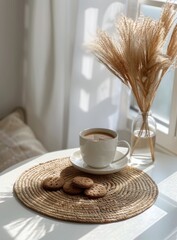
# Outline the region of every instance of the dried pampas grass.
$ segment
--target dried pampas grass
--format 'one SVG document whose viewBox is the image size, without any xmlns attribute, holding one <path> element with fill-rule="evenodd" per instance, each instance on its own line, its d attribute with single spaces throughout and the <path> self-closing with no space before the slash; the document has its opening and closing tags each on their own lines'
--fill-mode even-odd
<svg viewBox="0 0 177 240">
<path fill-rule="evenodd" d="M 150 133 L 147 118 L 147 113 L 150 109 L 159 85 L 164 75 L 168 70 L 172 66 L 176 67 L 177 49 L 177 25 L 174 27 L 174 20 L 176 12 L 174 9 L 174 3 L 166 2 L 163 7 L 161 15 L 158 21 L 147 17 L 141 16 L 134 21 L 131 19 L 123 16 L 115 22 L 115 33 L 112 37 L 107 33 L 105 31 L 99 30 L 96 38 L 88 47 L 101 63 L 102 63 L 116 76 L 126 85 L 131 88 L 140 110 L 143 114 L 143 122 L 139 134 L 139 138 L 133 143 L 132 150 L 132 154 L 144 131 L 149 139 L 149 143 L 152 159 L 154 161 L 154 146 L 150 137 Z M 167 43 L 167 36 L 172 35 L 168 44 Z"/>
<path fill-rule="evenodd" d="M 140 17 L 134 21 L 131 19 L 124 16 L 117 20 L 115 24 L 115 35 L 113 36 L 108 35 L 105 31 L 98 30 L 96 39 L 89 44 L 89 48 L 96 57 L 102 63 L 116 76 L 126 85 L 131 88 L 141 112 L 148 112 L 152 104 L 158 87 L 164 75 L 170 67 L 175 65 L 177 54 L 177 27 L 176 25 L 172 31 L 174 24 L 174 18 L 176 13 L 174 10 L 174 4 L 167 2 L 163 7 L 161 15 L 159 20 L 155 20 L 147 17 Z M 172 32 L 170 40 L 166 49 L 165 48 L 165 44 L 167 40 L 167 36 L 171 30 Z"/>
</svg>

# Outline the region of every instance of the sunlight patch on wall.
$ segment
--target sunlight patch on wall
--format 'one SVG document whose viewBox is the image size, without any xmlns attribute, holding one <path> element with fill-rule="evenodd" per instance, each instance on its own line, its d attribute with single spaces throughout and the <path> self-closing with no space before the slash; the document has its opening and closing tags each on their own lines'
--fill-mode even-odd
<svg viewBox="0 0 177 240">
<path fill-rule="evenodd" d="M 108 115 L 109 128 L 110 128 L 117 131 L 117 127 L 118 123 L 114 120 L 117 118 L 118 112 L 116 109 L 115 112 L 109 116 Z"/>
<path fill-rule="evenodd" d="M 177 181 L 177 172 L 175 172 L 175 173 L 171 175 L 167 178 L 158 184 L 158 186 L 160 193 L 162 193 L 169 198 L 172 199 L 172 200 L 177 202 L 177 189 L 176 185 Z"/>
<path fill-rule="evenodd" d="M 110 90 L 110 86 L 111 82 L 110 79 L 105 79 L 100 85 L 98 88 L 97 97 L 97 104 L 98 104 L 111 96 Z"/>
<path fill-rule="evenodd" d="M 82 111 L 87 112 L 89 111 L 89 108 L 90 96 L 85 90 L 81 89 L 80 91 L 80 95 L 79 106 Z"/>
<path fill-rule="evenodd" d="M 98 25 L 97 26 L 98 14 L 98 9 L 96 8 L 89 8 L 85 10 L 84 28 L 84 43 L 86 43 L 90 42 L 94 38 Z"/>
<path fill-rule="evenodd" d="M 125 4 L 116 2 L 115 2 L 111 4 L 107 9 L 104 15 L 102 27 L 102 29 L 107 30 L 113 30 L 115 19 L 118 17 L 116 16 L 120 16 L 120 13 L 124 13 L 125 11 Z"/>
<path fill-rule="evenodd" d="M 93 57 L 89 56 L 85 56 L 87 55 L 83 56 L 82 60 L 82 64 L 81 71 L 82 75 L 88 80 L 90 80 L 92 78 L 93 74 Z"/>
</svg>

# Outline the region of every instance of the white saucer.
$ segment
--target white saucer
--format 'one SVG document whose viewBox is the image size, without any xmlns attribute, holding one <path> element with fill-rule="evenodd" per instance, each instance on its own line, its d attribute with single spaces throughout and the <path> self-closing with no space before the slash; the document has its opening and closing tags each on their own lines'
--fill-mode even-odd
<svg viewBox="0 0 177 240">
<path fill-rule="evenodd" d="M 117 172 L 119 171 L 126 166 L 127 166 L 128 162 L 128 158 L 126 157 L 115 163 L 111 164 L 108 166 L 104 168 L 93 168 L 88 166 L 83 160 L 79 149 L 78 151 L 74 152 L 70 158 L 70 160 L 72 164 L 75 168 L 87 173 L 95 174 L 100 175 L 108 174 Z M 121 158 L 123 155 L 124 154 L 117 150 L 115 158 Z"/>
</svg>

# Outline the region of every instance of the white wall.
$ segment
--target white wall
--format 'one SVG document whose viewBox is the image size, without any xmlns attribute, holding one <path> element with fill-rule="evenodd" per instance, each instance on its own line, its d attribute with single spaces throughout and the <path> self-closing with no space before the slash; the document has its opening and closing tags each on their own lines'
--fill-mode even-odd
<svg viewBox="0 0 177 240">
<path fill-rule="evenodd" d="M 0 117 L 1 117 L 13 110 L 17 106 L 22 104 L 22 92 L 23 60 L 23 48 L 24 26 L 24 0 L 0 0 Z"/>
<path fill-rule="evenodd" d="M 84 1 L 80 0 L 78 13 L 77 26 L 73 63 L 73 68 L 71 84 L 70 105 L 67 148 L 79 147 L 79 138 L 78 136 L 80 131 L 86 128 L 100 127 L 114 129 L 112 130 L 124 129 L 126 125 L 126 121 L 125 120 L 127 115 L 128 105 L 127 88 L 112 74 L 101 64 L 96 59 L 92 54 L 88 53 L 87 48 L 83 46 L 93 40 L 98 27 L 108 32 L 112 32 L 114 29 L 114 22 L 116 17 L 126 14 L 126 1 L 118 0 L 99 0 L 95 1 L 86 0 Z"/>
</svg>

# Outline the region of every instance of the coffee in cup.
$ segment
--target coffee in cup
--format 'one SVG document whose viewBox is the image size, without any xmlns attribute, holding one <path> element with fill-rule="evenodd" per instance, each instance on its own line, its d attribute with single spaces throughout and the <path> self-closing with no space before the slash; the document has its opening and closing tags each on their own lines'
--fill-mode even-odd
<svg viewBox="0 0 177 240">
<path fill-rule="evenodd" d="M 84 130 L 79 134 L 80 142 L 80 149 L 83 160 L 88 166 L 95 168 L 103 168 L 108 166 L 109 164 L 114 163 L 118 161 L 127 156 L 130 151 L 130 147 L 128 142 L 124 141 L 118 141 L 118 133 L 110 129 L 102 128 L 91 128 L 89 129 Z M 125 143 L 128 148 L 127 152 L 123 156 L 118 159 L 115 159 L 116 152 L 118 144 L 120 144 L 121 143 Z"/>
<path fill-rule="evenodd" d="M 109 139 L 113 139 L 114 137 L 112 134 L 104 132 L 93 132 L 91 133 L 85 134 L 84 137 L 91 140 L 96 141 L 105 141 Z"/>
</svg>

